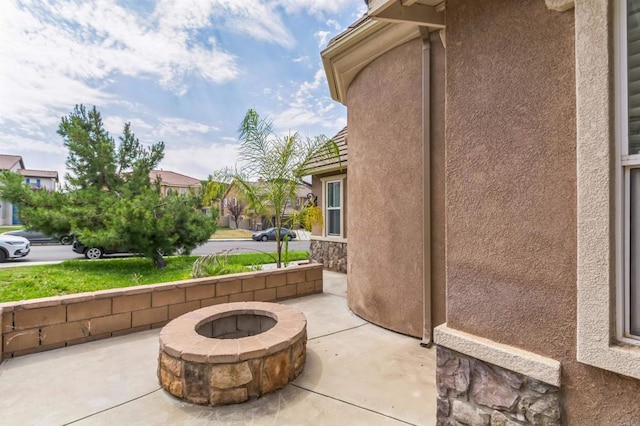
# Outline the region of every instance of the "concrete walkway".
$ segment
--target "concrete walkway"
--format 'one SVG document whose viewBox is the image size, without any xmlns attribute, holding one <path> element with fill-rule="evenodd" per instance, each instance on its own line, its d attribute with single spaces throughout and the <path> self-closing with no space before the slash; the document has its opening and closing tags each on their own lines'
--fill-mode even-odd
<svg viewBox="0 0 640 426">
<path fill-rule="evenodd" d="M 307 359 L 305 369 L 297 379 L 282 390 L 245 404 L 212 408 L 187 404 L 170 396 L 159 387 L 156 375 L 158 350 L 158 329 L 2 361 L 0 368 L 0 424 L 58 425 L 65 424 L 88 425 L 164 425 L 168 424 L 215 425 L 431 425 L 435 424 L 435 350 L 420 347 L 419 340 L 400 335 L 370 324 L 353 314 L 346 306 L 346 278 L 343 274 L 324 272 L 325 293 L 286 301 L 304 312 L 308 320 Z"/>
</svg>

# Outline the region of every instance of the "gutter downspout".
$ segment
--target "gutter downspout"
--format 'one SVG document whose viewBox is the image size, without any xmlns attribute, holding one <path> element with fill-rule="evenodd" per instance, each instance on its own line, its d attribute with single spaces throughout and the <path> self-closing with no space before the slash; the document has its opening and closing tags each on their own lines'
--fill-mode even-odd
<svg viewBox="0 0 640 426">
<path fill-rule="evenodd" d="M 430 89 L 431 77 L 430 63 L 431 55 L 431 46 L 429 28 L 420 27 L 422 43 L 422 106 L 423 110 L 422 123 L 422 147 L 423 169 L 423 280 L 423 334 L 421 346 L 430 347 L 432 343 L 431 294 L 431 214 L 430 159 L 430 148 L 431 144 L 430 131 L 430 109 L 431 93 Z"/>
</svg>

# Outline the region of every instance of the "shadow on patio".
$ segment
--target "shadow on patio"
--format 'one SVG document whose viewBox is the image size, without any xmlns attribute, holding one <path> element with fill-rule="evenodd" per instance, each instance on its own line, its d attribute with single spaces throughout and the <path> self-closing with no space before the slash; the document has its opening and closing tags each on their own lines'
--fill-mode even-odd
<svg viewBox="0 0 640 426">
<path fill-rule="evenodd" d="M 324 293 L 285 301 L 304 312 L 308 321 L 307 359 L 305 369 L 295 381 L 280 391 L 244 404 L 212 408 L 187 404 L 170 396 L 161 389 L 156 376 L 159 329 L 6 360 L 0 366 L 0 410 L 3 424 L 97 424 L 188 424 L 331 425 L 338 424 L 387 425 L 402 424 L 431 425 L 436 423 L 435 350 L 421 348 L 418 340 L 391 332 L 368 323 L 350 312 L 346 303 L 346 275 L 324 271 Z"/>
</svg>

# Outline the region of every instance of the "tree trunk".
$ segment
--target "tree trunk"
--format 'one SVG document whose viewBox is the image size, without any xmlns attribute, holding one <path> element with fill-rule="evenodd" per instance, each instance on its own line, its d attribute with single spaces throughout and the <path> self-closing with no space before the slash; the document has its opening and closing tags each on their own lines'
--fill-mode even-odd
<svg viewBox="0 0 640 426">
<path fill-rule="evenodd" d="M 153 255 L 153 262 L 157 269 L 162 269 L 166 267 L 167 266 L 167 262 L 166 261 L 161 254 L 157 253 Z"/>
</svg>

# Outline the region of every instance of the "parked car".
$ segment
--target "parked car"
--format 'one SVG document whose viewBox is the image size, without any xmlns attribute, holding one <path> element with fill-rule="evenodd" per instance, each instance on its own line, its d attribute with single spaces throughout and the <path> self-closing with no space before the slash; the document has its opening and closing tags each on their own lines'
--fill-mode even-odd
<svg viewBox="0 0 640 426">
<path fill-rule="evenodd" d="M 27 239 L 23 237 L 4 234 L 0 234 L 0 262 L 6 261 L 7 259 L 11 260 L 24 257 L 28 255 L 30 251 L 30 247 L 31 243 Z"/>
<path fill-rule="evenodd" d="M 254 232 L 252 235 L 253 240 L 258 241 L 276 240 L 276 228 L 272 227 L 262 231 Z M 289 240 L 297 238 L 297 233 L 286 228 L 281 228 L 280 237 L 281 240 L 285 240 L 285 238 L 289 239 Z"/>
<path fill-rule="evenodd" d="M 24 230 L 9 231 L 3 234 L 23 237 L 29 240 L 32 244 L 59 243 L 65 245 L 69 245 L 73 243 L 73 235 L 64 235 L 60 236 L 56 235 L 48 235 L 38 231 L 32 231 L 22 229 Z"/>
<path fill-rule="evenodd" d="M 86 246 L 76 239 L 73 243 L 72 248 L 73 251 L 79 254 L 83 254 L 86 259 L 100 259 L 105 255 L 121 253 L 130 253 L 130 251 L 94 246 Z"/>
</svg>

